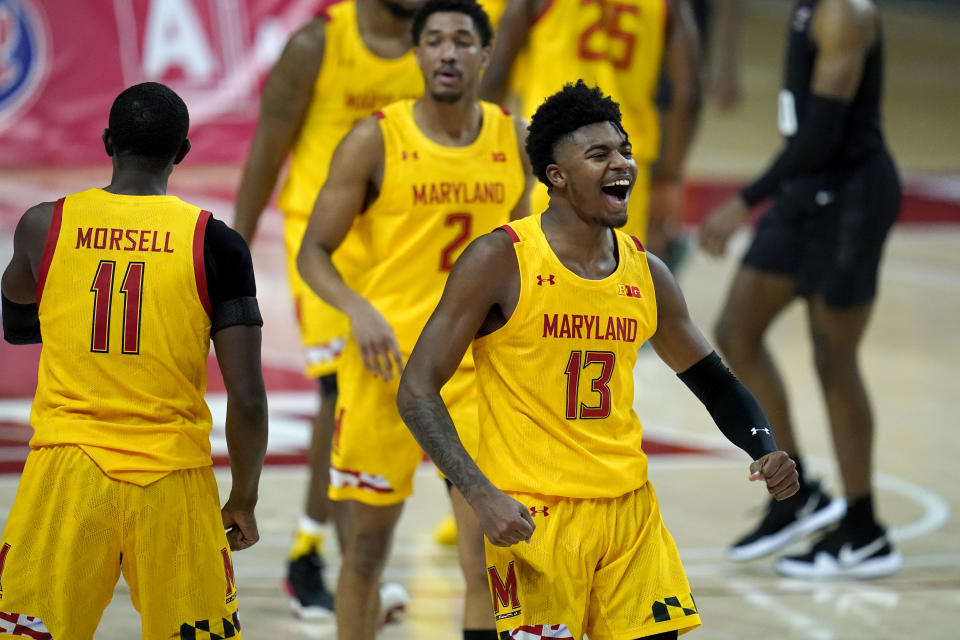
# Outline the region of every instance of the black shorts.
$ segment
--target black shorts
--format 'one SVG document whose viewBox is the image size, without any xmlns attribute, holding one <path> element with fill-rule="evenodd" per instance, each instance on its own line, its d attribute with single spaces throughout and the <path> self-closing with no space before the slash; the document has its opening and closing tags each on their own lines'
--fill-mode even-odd
<svg viewBox="0 0 960 640">
<path fill-rule="evenodd" d="M 885 240 L 899 214 L 901 203 L 901 186 L 892 158 L 886 153 L 877 153 L 841 176 L 821 176 L 796 179 L 786 185 L 771 207 L 759 220 L 752 242 L 743 259 L 743 264 L 759 270 L 795 276 L 798 295 L 805 297 L 819 294 L 831 307 L 852 307 L 867 304 L 875 298 L 879 265 Z"/>
</svg>

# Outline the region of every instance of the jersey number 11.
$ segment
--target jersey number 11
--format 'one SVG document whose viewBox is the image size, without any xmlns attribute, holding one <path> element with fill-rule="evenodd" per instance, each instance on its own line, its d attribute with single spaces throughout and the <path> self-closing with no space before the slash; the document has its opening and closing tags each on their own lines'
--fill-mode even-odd
<svg viewBox="0 0 960 640">
<path fill-rule="evenodd" d="M 95 294 L 91 335 L 91 351 L 98 353 L 109 353 L 109 347 L 113 286 L 116 262 L 111 260 L 101 260 L 90 290 Z M 122 322 L 123 335 L 121 349 L 123 354 L 139 354 L 140 329 L 142 302 L 142 287 L 145 262 L 129 262 L 119 290 L 124 296 L 124 308 Z"/>
</svg>

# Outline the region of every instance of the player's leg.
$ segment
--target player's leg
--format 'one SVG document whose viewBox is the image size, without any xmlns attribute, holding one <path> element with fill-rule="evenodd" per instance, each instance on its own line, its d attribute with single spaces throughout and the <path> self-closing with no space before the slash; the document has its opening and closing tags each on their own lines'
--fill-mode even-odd
<svg viewBox="0 0 960 640">
<path fill-rule="evenodd" d="M 334 606 L 333 594 L 327 589 L 323 581 L 324 563 L 323 559 L 324 543 L 330 537 L 331 523 L 335 524 L 327 495 L 329 480 L 330 451 L 335 423 L 335 411 L 337 395 L 336 373 L 323 376 L 319 379 L 320 399 L 319 410 L 314 418 L 309 455 L 309 474 L 305 514 L 299 520 L 293 544 L 288 554 L 288 567 L 286 587 L 291 599 L 290 605 L 295 616 L 309 620 L 317 620 L 332 617 Z M 338 541 L 342 548 L 342 539 L 338 531 Z"/>
<path fill-rule="evenodd" d="M 463 640 L 497 640 L 497 635 L 492 614 L 490 595 L 487 578 L 483 535 L 473 510 L 455 487 L 450 487 L 449 493 L 459 533 L 458 540 L 458 555 L 466 586 L 463 622 Z"/>
<path fill-rule="evenodd" d="M 782 197 L 761 219 L 752 242 L 735 276 L 715 330 L 718 345 L 731 369 L 756 396 L 771 423 L 779 447 L 797 461 L 801 479 L 801 488 L 795 496 L 780 502 L 771 499 L 759 524 L 735 541 L 728 551 L 728 557 L 738 561 L 754 559 L 777 551 L 796 538 L 833 522 L 842 515 L 843 502 L 830 499 L 817 482 L 806 477 L 790 414 L 787 393 L 778 369 L 765 343 L 765 335 L 774 320 L 797 295 L 797 273 L 800 266 L 804 244 L 796 210 Z"/>
<path fill-rule="evenodd" d="M 808 554 L 778 560 L 777 569 L 795 577 L 874 577 L 893 573 L 900 568 L 900 558 L 875 517 L 871 489 L 874 423 L 872 410 L 859 364 L 859 348 L 871 315 L 883 244 L 899 210 L 900 194 L 896 173 L 888 157 L 882 154 L 854 172 L 841 191 L 831 252 L 819 272 L 818 290 L 809 297 L 808 314 L 817 372 L 829 417 L 839 469 L 847 499 L 847 512 L 839 526 L 816 543 Z"/>
<path fill-rule="evenodd" d="M 172 637 L 187 638 L 241 638 L 241 622 L 238 615 L 238 591 L 231 552 L 226 537 L 221 516 L 219 494 L 212 469 L 207 467 L 176 471 L 145 487 L 127 484 L 124 494 L 124 531 L 122 572 L 129 587 L 134 606 L 141 614 L 142 638 L 146 640 L 166 640 Z"/>
<path fill-rule="evenodd" d="M 656 495 L 651 484 L 647 482 L 639 488 L 620 497 L 594 501 L 603 505 L 603 510 L 594 521 L 582 524 L 606 530 L 607 540 L 603 555 L 597 565 L 590 594 L 587 634 L 591 640 L 619 640 L 688 631 L 700 626 L 701 622 L 676 544 L 663 522 Z"/>
<path fill-rule="evenodd" d="M 290 606 L 295 616 L 313 620 L 329 618 L 333 616 L 333 596 L 326 587 L 323 578 L 324 565 L 323 554 L 325 541 L 330 537 L 331 527 L 327 502 L 330 444 L 334 428 L 337 393 L 336 370 L 348 327 L 345 316 L 319 299 L 300 278 L 295 261 L 306 226 L 307 218 L 288 214 L 283 225 L 289 283 L 293 297 L 306 363 L 306 377 L 318 380 L 320 408 L 314 418 L 309 459 L 309 474 L 305 512 L 300 518 L 288 556 L 286 588 L 291 597 Z"/>
<path fill-rule="evenodd" d="M 337 588 L 336 609 L 338 636 L 339 640 L 373 640 L 379 626 L 380 596 L 379 592 L 382 573 L 388 557 L 394 530 L 404 503 L 380 506 L 369 505 L 349 499 L 341 505 L 343 518 L 348 522 L 350 534 L 342 551 L 343 555 Z"/>
<path fill-rule="evenodd" d="M 504 547 L 494 546 L 485 539 L 487 572 L 496 626 L 501 638 L 583 638 L 594 572 L 606 547 L 606 528 L 599 524 L 601 515 L 594 500 L 577 500 L 528 494 L 510 493 L 512 497 L 530 509 L 537 528 L 530 542 Z"/>
<path fill-rule="evenodd" d="M 110 479 L 76 446 L 56 446 L 31 451 L 20 479 L 16 497 L 0 539 L 0 636 L 87 640 L 92 638 L 104 610 L 110 601 L 120 573 L 120 521 L 118 488 L 124 483 Z"/>
</svg>

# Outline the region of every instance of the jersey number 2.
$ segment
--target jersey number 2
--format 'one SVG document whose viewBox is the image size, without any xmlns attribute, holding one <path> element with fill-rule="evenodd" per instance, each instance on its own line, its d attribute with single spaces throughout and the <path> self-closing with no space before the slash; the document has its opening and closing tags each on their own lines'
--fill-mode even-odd
<svg viewBox="0 0 960 640">
<path fill-rule="evenodd" d="M 566 416 L 567 420 L 582 419 L 600 419 L 609 417 L 611 410 L 611 403 L 610 390 L 608 384 L 614 370 L 615 354 L 611 352 L 593 351 L 572 351 L 565 372 L 567 379 L 566 406 Z M 601 368 L 599 374 L 591 380 L 591 390 L 601 396 L 599 405 L 589 406 L 581 402 L 579 396 L 579 383 L 581 369 L 585 369 L 592 364 L 600 364 Z"/>
<path fill-rule="evenodd" d="M 623 14 L 638 14 L 639 10 L 637 6 L 608 0 L 581 0 L 581 5 L 600 4 L 600 17 L 583 31 L 578 38 L 578 57 L 584 60 L 595 61 L 608 60 L 615 69 L 622 70 L 628 68 L 632 60 L 637 40 L 636 34 L 624 31 L 620 23 Z M 621 41 L 623 50 L 615 57 L 605 49 L 599 51 L 590 47 L 590 39 L 599 32 L 605 32 L 606 37 L 611 41 Z"/>
<path fill-rule="evenodd" d="M 472 217 L 470 213 L 452 213 L 447 216 L 445 220 L 445 226 L 459 226 L 460 230 L 457 236 L 442 249 L 440 263 L 440 270 L 444 272 L 449 272 L 453 267 L 455 260 L 455 253 L 469 240 L 472 230 Z"/>
<path fill-rule="evenodd" d="M 90 290 L 95 294 L 91 338 L 91 351 L 99 353 L 109 353 L 109 344 L 113 286 L 116 263 L 111 260 L 101 260 Z M 121 349 L 123 354 L 139 354 L 139 349 L 143 277 L 145 262 L 130 262 L 119 289 L 124 296 L 124 307 L 122 323 L 123 332 Z"/>
</svg>

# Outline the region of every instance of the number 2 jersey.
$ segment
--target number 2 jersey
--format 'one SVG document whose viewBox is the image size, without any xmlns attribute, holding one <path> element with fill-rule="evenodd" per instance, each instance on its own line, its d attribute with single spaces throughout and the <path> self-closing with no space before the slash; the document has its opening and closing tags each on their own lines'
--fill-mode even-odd
<svg viewBox="0 0 960 640">
<path fill-rule="evenodd" d="M 35 432 L 29 444 L 33 448 L 66 444 L 79 446 L 108 476 L 144 486 L 174 470 L 210 466 L 211 416 L 204 399 L 211 321 L 204 260 L 204 233 L 211 214 L 172 196 L 128 196 L 92 189 L 65 197 L 56 204 L 39 274 L 37 296 L 43 343 L 31 423 Z"/>
<path fill-rule="evenodd" d="M 504 229 L 512 238 L 519 266 L 521 287 L 516 309 L 503 327 L 474 341 L 473 350 L 480 400 L 479 411 L 480 429 L 477 465 L 500 490 L 575 498 L 604 498 L 621 496 L 642 486 L 647 480 L 647 459 L 641 448 L 642 426 L 633 409 L 634 389 L 633 370 L 639 346 L 655 333 L 657 321 L 656 297 L 645 252 L 637 239 L 614 230 L 619 260 L 616 271 L 601 280 L 585 280 L 566 268 L 555 255 L 541 228 L 540 214 L 508 224 Z"/>
<path fill-rule="evenodd" d="M 383 314 L 394 330 L 403 357 L 408 357 L 424 325 L 439 301 L 451 267 L 470 241 L 509 221 L 511 212 L 524 192 L 525 178 L 513 117 L 495 104 L 482 102 L 482 129 L 470 145 L 454 147 L 436 143 L 421 132 L 414 120 L 413 99 L 390 104 L 377 114 L 384 141 L 384 173 L 379 196 L 358 218 L 353 228 L 367 250 L 370 268 L 357 279 L 356 289 Z"/>
</svg>

